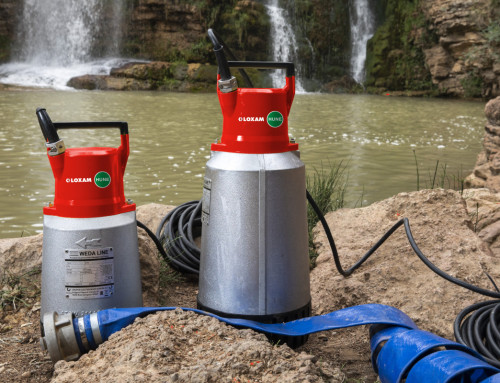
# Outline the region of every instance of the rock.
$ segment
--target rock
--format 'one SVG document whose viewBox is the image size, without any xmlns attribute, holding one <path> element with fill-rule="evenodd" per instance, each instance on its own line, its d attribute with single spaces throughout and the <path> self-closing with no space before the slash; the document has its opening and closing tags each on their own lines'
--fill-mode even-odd
<svg viewBox="0 0 500 383">
<path fill-rule="evenodd" d="M 76 89 L 97 90 L 113 90 L 117 91 L 132 90 L 163 90 L 189 92 L 200 92 L 214 91 L 217 75 L 217 66 L 211 65 L 159 62 L 150 62 L 148 63 L 128 63 L 118 68 L 113 68 L 109 75 L 85 75 L 72 78 L 68 81 L 67 85 Z"/>
<path fill-rule="evenodd" d="M 465 189 L 463 197 L 466 202 L 468 211 L 471 221 L 473 231 L 477 233 L 479 237 L 488 244 L 490 250 L 496 257 L 500 257 L 500 193 L 491 191 L 485 188 L 483 189 Z"/>
<path fill-rule="evenodd" d="M 500 129 L 500 97 L 496 97 L 498 98 L 491 100 L 486 104 L 485 109 L 485 114 L 487 119 L 490 124 L 499 129 Z"/>
<path fill-rule="evenodd" d="M 34 236 L 15 238 L 0 239 L 0 276 L 6 271 L 13 275 L 21 275 L 26 273 L 35 269 L 40 269 L 42 258 L 42 234 Z"/>
<path fill-rule="evenodd" d="M 426 59 L 427 64 L 433 78 L 433 82 L 438 85 L 440 79 L 448 77 L 450 70 L 451 59 L 449 55 L 445 49 L 442 46 L 438 45 L 424 51 Z"/>
<path fill-rule="evenodd" d="M 500 96 L 486 103 L 485 110 L 485 114 L 488 122 L 485 126 L 485 134 L 483 140 L 483 150 L 478 157 L 472 174 L 466 178 L 465 183 L 466 187 L 486 187 L 495 192 L 500 191 Z"/>
<path fill-rule="evenodd" d="M 483 271 L 487 271 L 495 279 L 500 279 L 500 256 L 493 256 L 488 247 L 471 229 L 473 220 L 463 199 L 458 192 L 438 189 L 401 194 L 360 209 L 343 209 L 327 214 L 326 218 L 336 242 L 342 263 L 346 269 L 356 261 L 393 225 L 404 216 L 409 219 L 414 238 L 423 253 L 437 266 L 447 273 L 468 282 L 489 289 L 493 287 Z M 341 277 L 335 269 L 331 253 L 322 229 L 319 225 L 315 229 L 315 241 L 320 255 L 317 259 L 317 267 L 311 271 L 311 290 L 314 312 L 320 314 L 354 305 L 375 302 L 397 307 L 410 316 L 420 328 L 453 340 L 452 322 L 459 311 L 472 303 L 485 299 L 481 296 L 450 283 L 429 270 L 415 254 L 409 244 L 403 229 L 398 229 L 361 268 L 348 278 Z"/>
</svg>

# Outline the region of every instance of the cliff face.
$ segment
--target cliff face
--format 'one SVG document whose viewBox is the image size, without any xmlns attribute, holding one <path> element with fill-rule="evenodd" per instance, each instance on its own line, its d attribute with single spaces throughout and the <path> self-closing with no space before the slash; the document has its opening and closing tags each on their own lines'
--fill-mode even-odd
<svg viewBox="0 0 500 383">
<path fill-rule="evenodd" d="M 385 18 L 368 44 L 367 71 L 367 86 L 381 89 L 398 90 L 430 90 L 435 94 L 445 96 L 474 97 L 494 97 L 500 94 L 500 33 L 499 14 L 500 2 L 496 0 L 384 0 L 381 5 Z"/>
<path fill-rule="evenodd" d="M 291 16 L 289 20 L 295 32 L 298 46 L 302 75 L 309 79 L 313 78 L 320 82 L 325 83 L 333 79 L 349 74 L 350 46 L 349 2 L 342 0 L 284 0 L 280 2 Z"/>
<path fill-rule="evenodd" d="M 208 0 L 204 1 L 154 0 L 135 0 L 128 10 L 124 38 L 123 55 L 163 61 L 214 62 L 212 47 L 206 36 L 207 28 L 214 28 L 240 60 L 248 59 L 263 60 L 267 59 L 267 41 L 269 34 L 269 27 L 267 15 L 263 5 L 253 0 L 226 0 L 222 1 Z"/>
<path fill-rule="evenodd" d="M 15 35 L 18 16 L 23 4 L 17 0 L 2 0 L 0 3 L 0 63 L 8 61 L 10 57 L 11 45 Z"/>
</svg>

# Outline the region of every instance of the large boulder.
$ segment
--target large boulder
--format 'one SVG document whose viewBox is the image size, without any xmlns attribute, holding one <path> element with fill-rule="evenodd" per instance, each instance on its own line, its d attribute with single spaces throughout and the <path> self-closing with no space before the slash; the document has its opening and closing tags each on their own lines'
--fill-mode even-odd
<svg viewBox="0 0 500 383">
<path fill-rule="evenodd" d="M 465 180 L 466 186 L 474 188 L 481 188 L 485 187 L 495 192 L 500 192 L 500 96 L 486 103 L 485 112 L 487 120 L 485 127 L 485 134 L 483 140 L 483 149 L 478 156 L 473 173 L 468 176 Z"/>
<path fill-rule="evenodd" d="M 401 194 L 363 208 L 338 210 L 327 215 L 326 219 L 336 241 L 342 264 L 346 270 L 369 250 L 386 231 L 404 216 L 409 219 L 414 238 L 424 255 L 447 274 L 489 290 L 494 288 L 487 278 L 486 271 L 494 279 L 500 279 L 500 257 L 494 255 L 474 232 L 472 222 L 474 218 L 467 208 L 463 198 L 458 192 L 439 189 Z M 449 282 L 435 274 L 416 256 L 409 243 L 403 228 L 398 229 L 371 257 L 364 265 L 348 278 L 341 277 L 335 268 L 331 251 L 322 228 L 315 228 L 318 251 L 317 266 L 311 273 L 311 286 L 314 311 L 319 314 L 349 306 L 375 302 L 397 307 L 410 316 L 420 328 L 453 340 L 452 322 L 460 310 L 471 304 L 486 298 Z M 499 203 L 498 196 L 492 196 Z"/>
</svg>

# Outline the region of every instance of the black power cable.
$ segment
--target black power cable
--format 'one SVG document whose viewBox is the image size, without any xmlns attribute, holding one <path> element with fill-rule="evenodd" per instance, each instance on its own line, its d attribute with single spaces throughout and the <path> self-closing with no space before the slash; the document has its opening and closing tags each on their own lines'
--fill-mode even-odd
<svg viewBox="0 0 500 383">
<path fill-rule="evenodd" d="M 500 300 L 489 301 L 481 302 L 470 306 L 461 311 L 455 320 L 454 325 L 454 334 L 457 341 L 473 349 L 482 355 L 488 363 L 496 367 L 500 368 L 500 332 L 499 328 L 500 320 Z"/>
</svg>

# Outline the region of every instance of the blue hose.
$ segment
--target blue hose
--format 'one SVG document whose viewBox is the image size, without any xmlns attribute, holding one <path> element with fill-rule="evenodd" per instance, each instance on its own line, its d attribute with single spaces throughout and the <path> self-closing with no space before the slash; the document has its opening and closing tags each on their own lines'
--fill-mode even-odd
<svg viewBox="0 0 500 383">
<path fill-rule="evenodd" d="M 260 332 L 284 336 L 303 336 L 318 332 L 362 325 L 372 325 L 370 331 L 373 369 L 378 373 L 382 383 L 419 383 L 423 382 L 434 383 L 500 383 L 500 370 L 490 365 L 475 351 L 461 344 L 439 337 L 434 334 L 420 330 L 408 316 L 396 308 L 379 304 L 367 304 L 347 308 L 318 316 L 310 317 L 284 323 L 266 324 L 245 319 L 225 318 L 200 310 L 189 308 L 181 309 L 213 317 L 230 325 L 241 328 L 249 328 Z M 132 323 L 137 318 L 156 312 L 177 309 L 172 307 L 141 308 L 105 309 L 97 313 L 74 319 L 74 325 L 77 342 L 83 354 L 88 351 L 81 345 L 85 344 L 94 349 L 111 335 Z M 93 320 L 91 315 L 97 315 L 98 328 L 91 328 Z M 83 322 L 84 328 L 78 326 Z"/>
</svg>

